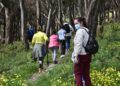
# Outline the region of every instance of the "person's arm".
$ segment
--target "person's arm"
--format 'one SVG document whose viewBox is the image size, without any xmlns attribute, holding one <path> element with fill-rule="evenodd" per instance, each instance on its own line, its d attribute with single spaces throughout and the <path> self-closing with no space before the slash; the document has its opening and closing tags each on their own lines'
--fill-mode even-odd
<svg viewBox="0 0 120 86">
<path fill-rule="evenodd" d="M 80 28 L 76 33 L 74 40 L 74 56 L 77 57 L 81 51 L 82 50 L 83 42 L 83 32 Z"/>
<path fill-rule="evenodd" d="M 49 52 L 48 49 L 49 40 L 46 34 L 44 32 L 44 37 L 43 35 L 46 47 L 45 45 L 45 48 L 47 54 Z"/>
<path fill-rule="evenodd" d="M 64 29 L 64 35 L 66 36 L 67 33 Z"/>
<path fill-rule="evenodd" d="M 73 33 L 74 32 L 74 28 L 69 24 L 70 29 Z"/>
</svg>

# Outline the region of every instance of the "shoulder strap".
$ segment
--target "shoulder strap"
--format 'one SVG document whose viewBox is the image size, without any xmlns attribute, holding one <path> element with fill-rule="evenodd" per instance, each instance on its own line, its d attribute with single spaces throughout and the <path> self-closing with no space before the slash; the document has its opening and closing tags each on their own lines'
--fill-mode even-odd
<svg viewBox="0 0 120 86">
<path fill-rule="evenodd" d="M 82 30 L 83 29 L 89 34 L 90 34 L 89 31 L 87 31 L 83 26 Z"/>
<path fill-rule="evenodd" d="M 87 32 L 89 36 L 88 40 L 86 44 L 87 45 L 90 39 L 90 34 L 83 26 L 82 30 L 83 29 Z M 83 46 L 85 49 L 84 43 Z"/>
</svg>

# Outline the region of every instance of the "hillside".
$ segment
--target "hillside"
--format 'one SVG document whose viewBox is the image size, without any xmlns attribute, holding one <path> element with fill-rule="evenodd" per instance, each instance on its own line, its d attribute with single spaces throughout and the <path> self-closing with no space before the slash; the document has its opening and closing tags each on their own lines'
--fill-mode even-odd
<svg viewBox="0 0 120 86">
<path fill-rule="evenodd" d="M 14 42 L 13 44 L 7 45 L 0 45 L 0 86 L 74 86 L 73 68 L 73 64 L 71 60 L 71 54 L 73 49 L 73 45 L 70 50 L 70 51 L 66 56 L 65 58 L 61 59 L 59 57 L 61 55 L 58 55 L 60 63 L 52 67 L 52 69 L 47 71 L 43 74 L 37 77 L 38 78 L 34 81 L 30 80 L 30 79 L 38 70 L 37 71 L 38 66 L 37 63 L 32 62 L 31 57 L 31 50 L 27 51 L 24 48 L 22 43 L 20 42 Z M 104 26 L 104 30 L 100 37 L 98 37 L 100 48 L 98 53 L 94 56 L 93 57 L 91 65 L 91 72 L 92 82 L 93 86 L 119 86 L 120 80 L 120 37 L 120 27 L 119 23 L 113 23 L 115 24 L 110 23 L 112 24 L 107 24 Z M 51 58 L 51 54 L 49 51 L 48 58 L 49 56 L 49 61 L 52 62 Z M 45 59 L 45 68 L 50 68 L 46 66 L 47 64 Z"/>
</svg>

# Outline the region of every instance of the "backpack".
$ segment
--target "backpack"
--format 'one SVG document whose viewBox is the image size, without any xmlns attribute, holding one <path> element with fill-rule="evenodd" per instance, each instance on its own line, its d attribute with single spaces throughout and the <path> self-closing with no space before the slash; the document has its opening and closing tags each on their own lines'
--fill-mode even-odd
<svg viewBox="0 0 120 86">
<path fill-rule="evenodd" d="M 35 32 L 33 27 L 32 27 L 28 29 L 27 32 L 27 33 L 29 37 L 33 37 L 33 36 Z"/>
<path fill-rule="evenodd" d="M 65 24 L 64 27 L 64 28 L 67 34 L 68 33 L 70 32 L 70 29 L 69 24 Z"/>
<path fill-rule="evenodd" d="M 86 52 L 90 54 L 96 54 L 98 52 L 99 46 L 97 41 L 93 35 L 85 29 L 84 30 L 88 33 L 89 37 L 88 41 L 86 45 L 87 46 L 84 46 Z"/>
</svg>

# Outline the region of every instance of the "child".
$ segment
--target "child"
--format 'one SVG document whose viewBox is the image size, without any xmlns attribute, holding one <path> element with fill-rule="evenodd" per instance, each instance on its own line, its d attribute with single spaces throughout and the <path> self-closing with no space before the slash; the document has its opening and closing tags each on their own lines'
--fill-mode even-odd
<svg viewBox="0 0 120 86">
<path fill-rule="evenodd" d="M 57 56 L 57 51 L 59 47 L 59 43 L 58 38 L 59 40 L 58 35 L 57 36 L 55 31 L 53 31 L 53 33 L 50 37 L 49 47 L 52 51 L 52 56 L 54 64 L 57 64 L 58 63 L 56 58 Z"/>
<path fill-rule="evenodd" d="M 34 58 L 37 58 L 38 59 L 39 67 L 39 72 L 40 74 L 43 70 L 43 66 L 44 58 L 45 56 L 43 51 L 45 47 L 44 46 L 44 42 L 45 44 L 48 40 L 48 39 L 47 35 L 43 32 L 42 33 L 40 26 L 37 30 L 39 31 L 35 34 L 34 35 L 32 40 L 32 44 L 34 44 L 33 52 Z"/>
</svg>

